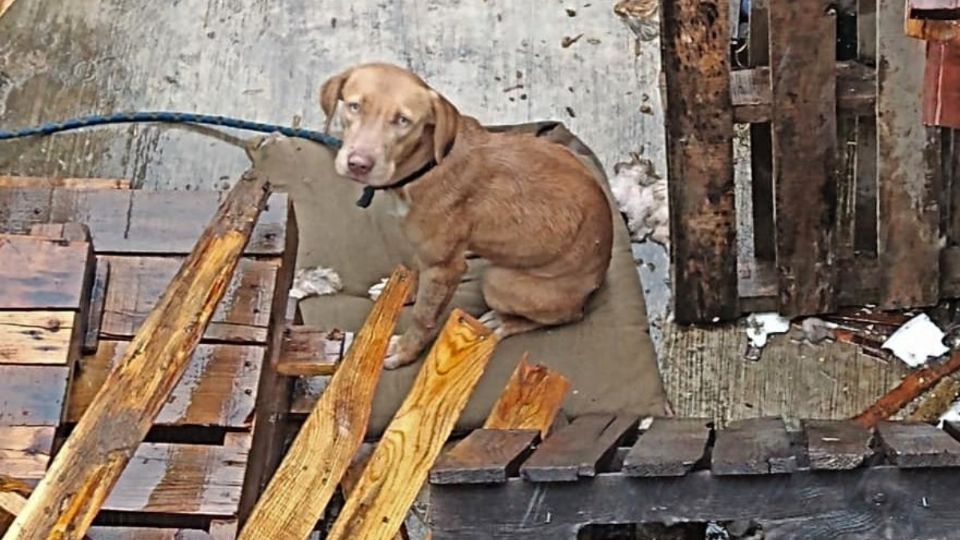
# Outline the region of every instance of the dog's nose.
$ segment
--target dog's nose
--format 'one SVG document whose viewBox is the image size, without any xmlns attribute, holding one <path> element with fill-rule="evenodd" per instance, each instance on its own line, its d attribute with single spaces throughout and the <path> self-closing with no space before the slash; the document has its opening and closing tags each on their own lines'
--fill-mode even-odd
<svg viewBox="0 0 960 540">
<path fill-rule="evenodd" d="M 374 165 L 374 160 L 368 156 L 357 153 L 351 153 L 348 157 L 348 170 L 352 173 L 358 175 L 364 175 L 370 172 Z"/>
</svg>

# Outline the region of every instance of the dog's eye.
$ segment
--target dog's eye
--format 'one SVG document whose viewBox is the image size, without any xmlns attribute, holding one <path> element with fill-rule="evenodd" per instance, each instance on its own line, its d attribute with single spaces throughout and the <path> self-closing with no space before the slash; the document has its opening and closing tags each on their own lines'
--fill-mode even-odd
<svg viewBox="0 0 960 540">
<path fill-rule="evenodd" d="M 361 107 L 359 102 L 349 102 L 346 104 L 347 108 L 350 112 L 357 113 L 359 112 Z"/>
<path fill-rule="evenodd" d="M 398 126 L 403 127 L 409 126 L 411 122 L 410 119 L 405 116 L 401 115 L 398 115 L 395 120 L 395 122 Z"/>
</svg>

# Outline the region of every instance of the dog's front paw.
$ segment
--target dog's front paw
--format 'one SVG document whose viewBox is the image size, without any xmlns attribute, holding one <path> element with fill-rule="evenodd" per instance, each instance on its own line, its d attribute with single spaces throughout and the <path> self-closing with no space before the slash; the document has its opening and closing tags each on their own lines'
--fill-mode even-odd
<svg viewBox="0 0 960 540">
<path fill-rule="evenodd" d="M 399 368 L 414 362 L 417 357 L 417 353 L 410 353 L 408 348 L 403 346 L 402 336 L 393 336 L 389 343 L 385 359 L 383 364 L 385 369 L 390 370 Z"/>
</svg>

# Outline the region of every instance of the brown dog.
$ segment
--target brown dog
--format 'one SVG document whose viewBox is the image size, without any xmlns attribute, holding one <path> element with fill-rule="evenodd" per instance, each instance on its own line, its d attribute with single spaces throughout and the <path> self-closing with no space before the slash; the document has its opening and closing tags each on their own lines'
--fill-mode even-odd
<svg viewBox="0 0 960 540">
<path fill-rule="evenodd" d="M 453 105 L 411 72 L 391 64 L 373 63 L 356 66 L 327 80 L 321 88 L 321 102 L 329 127 L 339 103 L 344 126 L 343 145 L 335 159 L 336 172 L 365 185 L 366 205 L 375 190 L 386 190 L 398 197 L 406 209 L 402 224 L 417 253 L 419 276 L 411 326 L 395 343 L 384 364 L 389 369 L 412 363 L 435 336 L 442 314 L 466 270 L 467 251 L 491 261 L 482 281 L 483 298 L 492 311 L 481 319 L 502 338 L 546 326 L 582 320 L 587 299 L 602 284 L 610 261 L 613 235 L 611 210 L 603 191 L 584 164 L 562 146 L 528 135 L 488 133 L 474 118 L 461 115 Z"/>
</svg>

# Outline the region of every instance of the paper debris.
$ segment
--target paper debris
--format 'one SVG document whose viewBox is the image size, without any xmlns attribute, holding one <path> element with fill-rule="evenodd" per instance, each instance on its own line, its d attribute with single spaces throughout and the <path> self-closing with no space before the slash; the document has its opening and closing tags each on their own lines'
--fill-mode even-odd
<svg viewBox="0 0 960 540">
<path fill-rule="evenodd" d="M 944 332 L 925 314 L 920 314 L 910 320 L 898 329 L 882 344 L 882 348 L 890 351 L 910 367 L 917 367 L 923 365 L 928 359 L 939 357 L 949 352 L 949 348 L 943 344 Z"/>
<path fill-rule="evenodd" d="M 781 316 L 778 313 L 773 312 L 769 313 L 757 313 L 749 315 L 747 322 L 746 333 L 753 347 L 761 348 L 765 346 L 770 335 L 777 334 L 782 334 L 788 332 L 790 328 L 790 320 Z"/>
<path fill-rule="evenodd" d="M 332 295 L 342 290 L 342 282 L 340 276 L 332 269 L 321 267 L 298 269 L 295 275 L 293 286 L 289 292 L 289 296 L 299 300 L 311 296 Z"/>
</svg>

